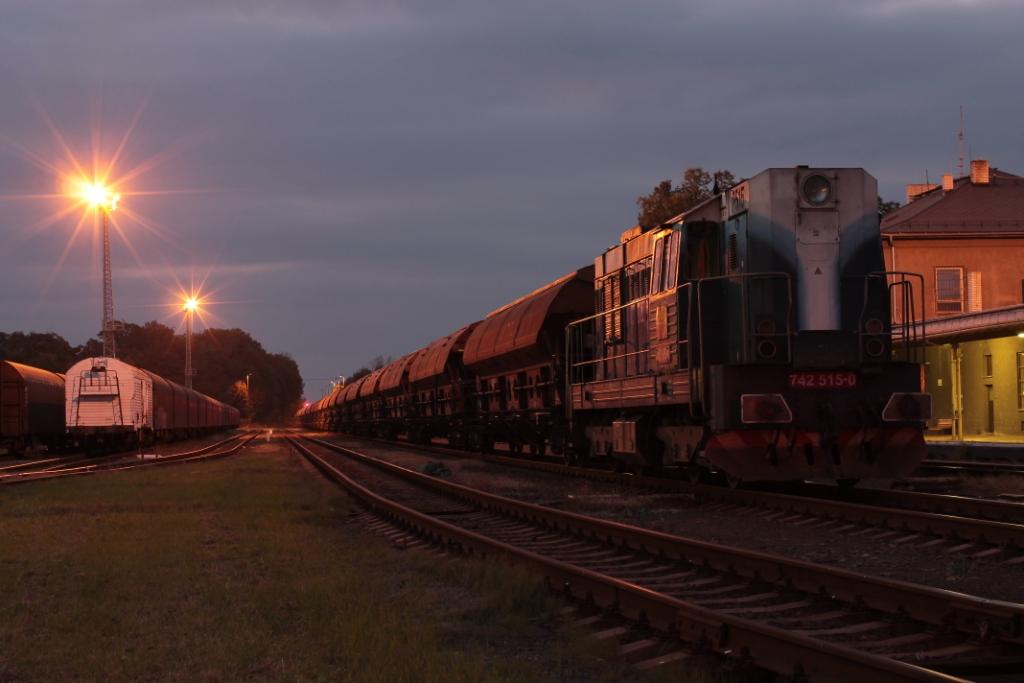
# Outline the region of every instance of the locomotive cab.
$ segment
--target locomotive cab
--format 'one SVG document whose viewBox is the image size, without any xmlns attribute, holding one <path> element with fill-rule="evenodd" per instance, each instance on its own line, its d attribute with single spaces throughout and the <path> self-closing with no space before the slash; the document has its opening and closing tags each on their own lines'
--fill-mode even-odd
<svg viewBox="0 0 1024 683">
<path fill-rule="evenodd" d="M 588 453 L 657 466 L 670 463 L 709 467 L 743 480 L 890 477 L 907 475 L 924 455 L 922 423 L 930 411 L 929 397 L 921 392 L 913 313 L 923 293 L 911 273 L 885 273 L 878 223 L 876 181 L 862 169 L 798 168 L 764 170 L 654 230 L 633 229 L 597 260 L 597 315 L 570 325 L 568 359 L 572 409 Z"/>
</svg>

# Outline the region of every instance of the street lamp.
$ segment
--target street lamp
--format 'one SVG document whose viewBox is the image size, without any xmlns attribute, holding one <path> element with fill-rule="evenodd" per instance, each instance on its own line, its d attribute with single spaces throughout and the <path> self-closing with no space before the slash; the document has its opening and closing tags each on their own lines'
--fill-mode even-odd
<svg viewBox="0 0 1024 683">
<path fill-rule="evenodd" d="M 183 303 L 183 307 L 186 317 L 186 350 L 185 371 L 186 387 L 192 390 L 193 382 L 193 378 L 196 373 L 192 365 L 192 357 L 191 348 L 193 324 L 193 317 L 200 304 L 199 300 L 194 296 L 188 296 Z"/>
<path fill-rule="evenodd" d="M 115 334 L 120 327 L 114 318 L 113 306 L 110 243 L 108 220 L 109 214 L 117 208 L 121 195 L 100 181 L 89 182 L 81 181 L 79 191 L 79 195 L 88 205 L 96 210 L 101 218 L 103 254 L 103 318 L 101 335 L 103 339 L 103 356 L 110 358 L 116 357 L 116 347 Z"/>
</svg>

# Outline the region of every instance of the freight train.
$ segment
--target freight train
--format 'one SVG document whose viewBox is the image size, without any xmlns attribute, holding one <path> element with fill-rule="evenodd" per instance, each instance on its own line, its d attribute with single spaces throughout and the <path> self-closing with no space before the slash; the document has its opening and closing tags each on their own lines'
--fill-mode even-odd
<svg viewBox="0 0 1024 683">
<path fill-rule="evenodd" d="M 906 476 L 926 454 L 922 428 L 930 413 L 930 396 L 922 390 L 921 327 L 910 323 L 923 308 L 923 280 L 915 273 L 885 272 L 877 209 L 877 182 L 861 168 L 772 168 L 739 183 L 659 226 L 629 229 L 591 265 L 571 273 L 301 409 L 297 420 L 307 428 L 407 439 L 421 444 L 442 436 L 453 445 L 486 451 L 503 441 L 512 452 L 557 453 L 574 462 L 597 458 L 650 470 L 674 465 L 698 477 L 710 471 L 724 473 L 731 482 L 820 478 L 842 482 Z"/>
<path fill-rule="evenodd" d="M 210 397 L 114 358 L 87 358 L 73 365 L 66 373 L 65 392 L 65 418 L 68 435 L 78 445 L 86 448 L 122 446 L 191 437 L 237 427 L 239 423 L 239 413 L 237 409 Z"/>
<path fill-rule="evenodd" d="M 43 449 L 50 451 L 59 449 L 64 444 L 64 375 L 10 361 L 0 361 L 0 447 L 12 456 Z"/>
</svg>

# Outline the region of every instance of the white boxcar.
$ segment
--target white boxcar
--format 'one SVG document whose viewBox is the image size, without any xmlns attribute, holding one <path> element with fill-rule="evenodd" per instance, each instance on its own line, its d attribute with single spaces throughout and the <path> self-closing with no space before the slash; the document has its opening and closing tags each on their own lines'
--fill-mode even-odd
<svg viewBox="0 0 1024 683">
<path fill-rule="evenodd" d="M 92 432 L 154 429 L 153 400 L 153 382 L 150 373 L 114 358 L 87 358 L 73 365 L 66 373 L 65 391 L 66 399 L 66 426 L 71 431 L 82 430 Z"/>
<path fill-rule="evenodd" d="M 238 410 L 210 397 L 165 379 L 155 374 L 116 359 L 99 357 L 82 360 L 67 371 L 65 386 L 65 412 L 67 429 L 72 436 L 88 441 L 92 439 L 98 441 L 125 439 L 137 434 L 145 441 L 155 438 L 182 438 L 238 426 Z"/>
</svg>

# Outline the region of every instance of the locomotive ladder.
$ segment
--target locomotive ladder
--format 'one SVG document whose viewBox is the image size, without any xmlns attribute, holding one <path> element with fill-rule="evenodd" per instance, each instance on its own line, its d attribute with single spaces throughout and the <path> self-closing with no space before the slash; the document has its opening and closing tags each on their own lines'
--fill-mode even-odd
<svg viewBox="0 0 1024 683">
<path fill-rule="evenodd" d="M 113 371 L 107 371 L 99 373 L 85 371 L 78 377 L 77 398 L 72 403 L 72 413 L 69 417 L 69 423 L 79 426 L 81 417 L 81 404 L 83 397 L 92 396 L 100 397 L 105 396 L 110 397 L 111 416 L 115 425 L 123 424 L 122 406 L 117 373 Z"/>
</svg>

